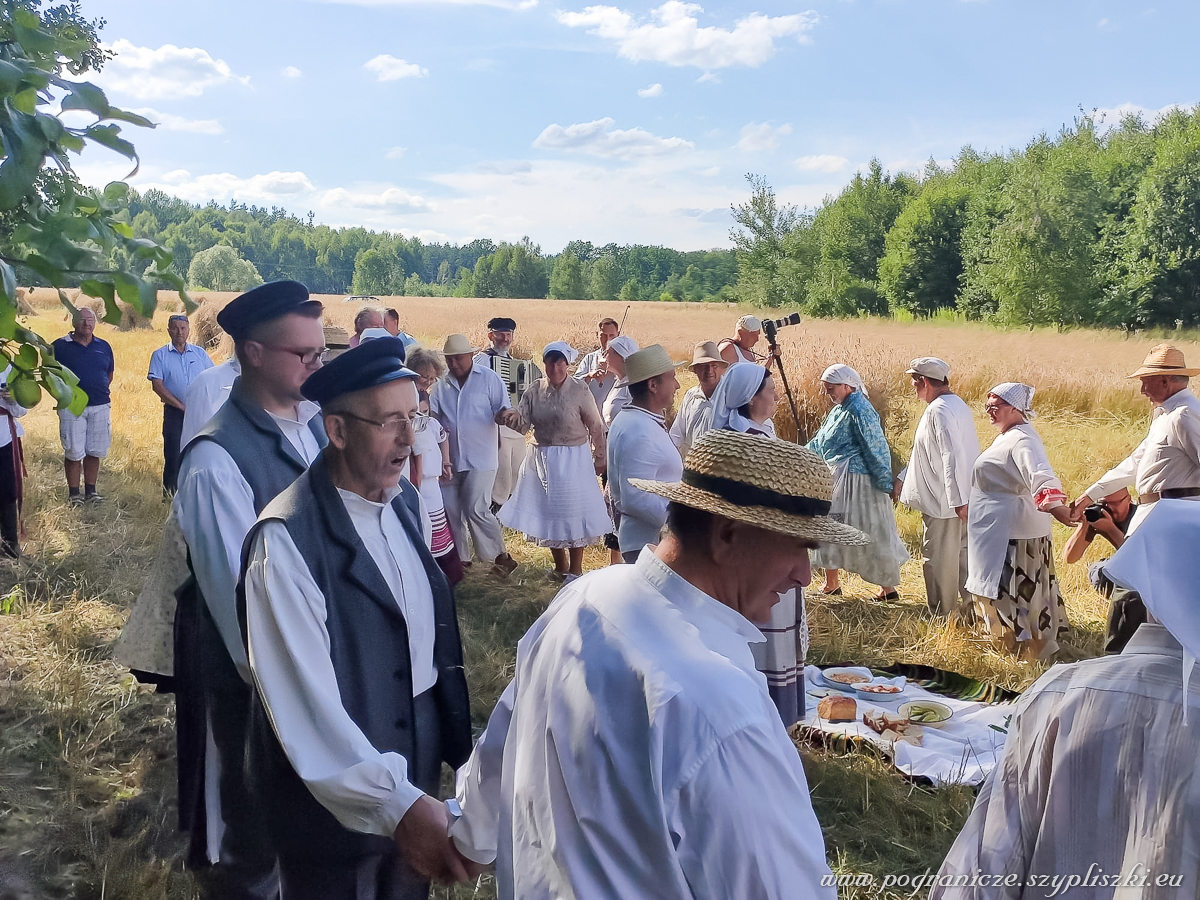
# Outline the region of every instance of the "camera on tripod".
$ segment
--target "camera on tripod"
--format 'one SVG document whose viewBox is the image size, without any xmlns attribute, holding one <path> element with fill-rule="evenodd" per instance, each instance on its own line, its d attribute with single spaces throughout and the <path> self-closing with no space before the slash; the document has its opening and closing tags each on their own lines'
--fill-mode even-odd
<svg viewBox="0 0 1200 900">
<path fill-rule="evenodd" d="M 800 324 L 801 320 L 801 316 L 797 311 L 784 317 L 772 320 L 762 320 L 762 329 L 766 336 L 769 344 L 773 344 L 776 332 L 780 328 Z"/>
</svg>

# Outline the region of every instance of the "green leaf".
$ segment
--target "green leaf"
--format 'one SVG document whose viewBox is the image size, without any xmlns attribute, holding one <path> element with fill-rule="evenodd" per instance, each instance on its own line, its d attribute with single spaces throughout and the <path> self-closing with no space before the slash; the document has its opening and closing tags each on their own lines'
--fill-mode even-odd
<svg viewBox="0 0 1200 900">
<path fill-rule="evenodd" d="M 61 281 L 62 272 L 57 268 L 38 254 L 31 254 L 23 260 L 23 264 L 48 281 L 53 285 L 58 285 Z"/>
<path fill-rule="evenodd" d="M 113 284 L 109 282 L 101 281 L 97 279 L 86 279 L 81 282 L 80 287 L 81 292 L 89 296 L 103 299 L 107 304 L 113 301 L 115 289 Z"/>
<path fill-rule="evenodd" d="M 17 287 L 16 283 L 15 272 L 7 262 L 0 260 L 0 298 L 7 304 L 11 304 L 15 309 L 16 303 L 16 291 Z"/>
<path fill-rule="evenodd" d="M 59 86 L 69 86 L 71 92 L 63 98 L 61 106 L 62 110 L 77 109 L 89 111 L 101 118 L 107 118 L 111 108 L 103 91 L 89 82 L 68 82 L 59 80 Z"/>
<path fill-rule="evenodd" d="M 122 222 L 113 222 L 111 228 L 118 234 L 123 237 L 130 239 L 134 238 L 134 232 L 132 228 L 128 223 Z"/>
<path fill-rule="evenodd" d="M 31 344 L 24 344 L 20 348 L 12 364 L 14 368 L 26 372 L 30 372 L 37 368 L 39 363 L 39 355 L 36 347 Z"/>
<path fill-rule="evenodd" d="M 155 129 L 158 125 L 146 117 L 129 111 L 120 109 L 111 106 L 105 118 L 105 119 L 123 121 L 141 127 Z"/>
<path fill-rule="evenodd" d="M 39 381 L 56 401 L 56 409 L 60 410 L 68 407 L 74 398 L 74 388 L 63 380 L 57 372 L 52 369 L 43 367 Z"/>
<path fill-rule="evenodd" d="M 0 94 L 7 94 L 15 92 L 24 79 L 24 69 L 7 60 L 0 59 Z"/>
<path fill-rule="evenodd" d="M 87 406 L 88 398 L 86 394 L 76 385 L 73 390 L 73 396 L 68 408 L 71 413 L 76 416 L 82 415 Z"/>
<path fill-rule="evenodd" d="M 124 205 L 128 202 L 130 189 L 127 183 L 120 181 L 114 181 L 105 186 L 101 196 L 106 202 Z"/>
<path fill-rule="evenodd" d="M 86 138 L 123 155 L 132 160 L 137 160 L 137 155 L 133 144 L 119 137 L 121 127 L 114 125 L 94 125 L 84 130 L 83 134 Z"/>
</svg>

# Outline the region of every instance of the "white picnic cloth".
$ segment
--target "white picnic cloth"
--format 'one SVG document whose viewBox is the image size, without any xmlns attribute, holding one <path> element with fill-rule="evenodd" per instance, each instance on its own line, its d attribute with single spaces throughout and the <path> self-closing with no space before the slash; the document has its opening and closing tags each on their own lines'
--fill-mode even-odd
<svg viewBox="0 0 1200 900">
<path fill-rule="evenodd" d="M 935 785 L 959 784 L 974 785 L 980 784 L 997 764 L 1004 747 L 1007 723 L 1015 708 L 1015 704 L 991 704 L 956 699 L 925 690 L 910 681 L 896 701 L 870 702 L 849 688 L 839 692 L 857 699 L 858 716 L 855 722 L 831 722 L 817 718 L 819 698 L 808 695 L 805 699 L 807 715 L 801 723 L 831 734 L 860 736 L 891 756 L 897 769 L 908 776 L 929 778 Z M 918 747 L 904 742 L 892 744 L 862 722 L 863 713 L 872 709 L 896 715 L 904 702 L 925 700 L 941 703 L 953 709 L 953 716 L 939 726 L 923 725 L 922 745 Z M 819 668 L 811 665 L 805 667 L 805 690 L 810 691 L 832 687 L 822 678 Z M 905 684 L 905 679 L 872 677 L 872 681 Z M 870 677 L 870 669 L 854 669 Z"/>
</svg>

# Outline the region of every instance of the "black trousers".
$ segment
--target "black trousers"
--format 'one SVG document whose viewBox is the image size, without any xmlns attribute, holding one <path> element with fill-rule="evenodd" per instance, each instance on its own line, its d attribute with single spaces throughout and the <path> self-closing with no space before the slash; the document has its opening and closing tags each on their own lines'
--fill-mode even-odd
<svg viewBox="0 0 1200 900">
<path fill-rule="evenodd" d="M 347 861 L 327 861 L 296 858 L 282 852 L 279 861 L 282 900 L 428 900 L 430 885 L 407 865 L 397 850 L 382 854 L 373 854 Z M 434 798 L 438 796 L 442 755 L 439 717 L 434 692 L 430 689 L 414 699 L 417 770 L 408 772 L 412 783 Z"/>
<path fill-rule="evenodd" d="M 179 469 L 181 452 L 180 442 L 181 438 L 184 418 L 184 411 L 170 405 L 164 405 L 163 425 L 162 431 L 164 450 L 164 464 L 162 480 L 164 490 L 173 494 L 177 487 L 177 478 Z"/>
<path fill-rule="evenodd" d="M 13 455 L 13 443 L 0 448 L 0 537 L 5 545 L 11 548 L 17 548 L 19 543 L 19 535 L 16 476 Z"/>
</svg>

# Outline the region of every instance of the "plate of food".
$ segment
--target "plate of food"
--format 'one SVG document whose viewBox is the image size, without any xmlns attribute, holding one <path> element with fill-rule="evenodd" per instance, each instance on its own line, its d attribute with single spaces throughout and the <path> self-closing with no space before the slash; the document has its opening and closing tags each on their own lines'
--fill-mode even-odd
<svg viewBox="0 0 1200 900">
<path fill-rule="evenodd" d="M 895 701 L 904 691 L 904 682 L 897 684 L 890 681 L 873 681 L 865 683 L 855 683 L 852 688 L 862 699 L 878 702 L 888 702 Z"/>
<path fill-rule="evenodd" d="M 953 716 L 953 711 L 949 706 L 935 701 L 922 700 L 905 702 L 898 709 L 899 715 L 906 718 L 915 723 L 939 727 Z"/>
<path fill-rule="evenodd" d="M 829 686 L 846 691 L 853 690 L 854 685 L 862 683 L 868 683 L 873 679 L 870 670 L 865 667 L 831 667 L 821 671 L 822 678 Z"/>
</svg>

